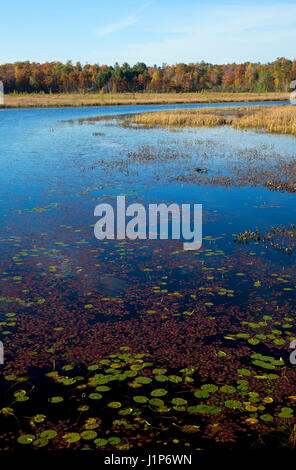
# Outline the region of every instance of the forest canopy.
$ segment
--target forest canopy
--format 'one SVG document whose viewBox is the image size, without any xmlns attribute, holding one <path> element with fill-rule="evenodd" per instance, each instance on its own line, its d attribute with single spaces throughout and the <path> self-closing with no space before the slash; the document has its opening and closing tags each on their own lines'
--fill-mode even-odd
<svg viewBox="0 0 296 470">
<path fill-rule="evenodd" d="M 78 61 L 74 66 L 71 61 L 65 63 L 53 62 L 38 63 L 29 61 L 4 64 L 0 65 L 0 79 L 4 85 L 5 93 L 41 92 L 48 93 L 91 92 L 111 93 L 130 92 L 198 92 L 204 90 L 238 92 L 263 92 L 278 91 L 287 92 L 291 81 L 296 78 L 296 60 L 292 61 L 284 58 L 279 58 L 273 62 L 266 64 L 247 62 L 240 64 L 215 65 L 204 62 L 186 64 L 180 63 L 175 65 L 149 66 L 140 62 L 132 66 L 127 63 L 121 65 L 117 63 L 113 66 L 93 64 L 87 64 L 83 66 Z"/>
</svg>

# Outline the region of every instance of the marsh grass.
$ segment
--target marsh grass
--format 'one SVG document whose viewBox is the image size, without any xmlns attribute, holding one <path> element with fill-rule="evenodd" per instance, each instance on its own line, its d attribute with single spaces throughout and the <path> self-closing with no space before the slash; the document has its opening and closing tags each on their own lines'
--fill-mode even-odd
<svg viewBox="0 0 296 470">
<path fill-rule="evenodd" d="M 208 108 L 200 109 L 174 110 L 144 113 L 125 118 L 125 124 L 134 124 L 149 128 L 150 127 L 198 127 L 205 126 L 212 127 L 226 125 L 231 125 L 240 129 L 261 129 L 271 133 L 287 134 L 296 136 L 296 107 L 292 105 L 279 105 L 275 106 L 260 106 L 244 108 L 242 107 L 234 109 L 232 108 L 216 109 Z"/>
<path fill-rule="evenodd" d="M 267 93 L 234 93 L 212 92 L 200 92 L 198 93 L 113 93 L 108 94 L 94 93 L 59 93 L 55 94 L 37 93 L 26 93 L 5 95 L 4 100 L 4 104 L 0 107 L 7 108 L 56 107 L 104 106 L 109 105 L 134 105 L 157 104 L 209 103 L 226 102 L 246 102 L 288 100 L 290 94 L 281 92 Z"/>
<path fill-rule="evenodd" d="M 292 105 L 288 106 L 277 106 L 253 108 L 244 110 L 243 116 L 232 123 L 234 127 L 245 129 L 252 128 L 259 128 L 271 133 L 288 134 L 296 136 L 296 107 Z"/>
</svg>

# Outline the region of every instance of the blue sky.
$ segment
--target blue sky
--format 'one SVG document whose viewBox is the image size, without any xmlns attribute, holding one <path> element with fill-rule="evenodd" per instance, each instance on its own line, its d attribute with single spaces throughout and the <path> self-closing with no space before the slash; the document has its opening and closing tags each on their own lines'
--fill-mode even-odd
<svg viewBox="0 0 296 470">
<path fill-rule="evenodd" d="M 103 64 L 110 64 L 127 62 L 131 64 L 142 61 L 149 65 L 166 63 L 207 61 L 213 63 L 225 63 L 251 61 L 269 62 L 283 56 L 292 59 L 296 58 L 296 2 L 288 0 L 278 1 L 250 1 L 158 0 L 79 0 L 51 0 L 50 2 L 26 0 L 15 0 L 1 4 L 0 53 L 0 63 L 28 60 L 41 62 L 57 60 L 64 61 L 68 60 Z"/>
</svg>

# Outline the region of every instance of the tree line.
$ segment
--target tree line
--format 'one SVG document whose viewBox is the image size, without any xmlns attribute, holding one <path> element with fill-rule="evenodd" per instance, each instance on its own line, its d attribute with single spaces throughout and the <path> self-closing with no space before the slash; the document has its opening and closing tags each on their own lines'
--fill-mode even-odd
<svg viewBox="0 0 296 470">
<path fill-rule="evenodd" d="M 117 63 L 113 66 L 95 64 L 93 65 L 87 64 L 83 66 L 78 61 L 74 66 L 71 61 L 65 63 L 57 62 L 38 63 L 29 61 L 4 64 L 0 65 L 0 79 L 4 85 L 5 93 L 22 92 L 29 92 L 61 93 L 70 92 L 99 92 L 103 93 L 128 92 L 199 92 L 203 90 L 238 92 L 254 92 L 289 91 L 290 82 L 296 78 L 296 60 L 292 61 L 285 58 L 279 58 L 273 62 L 266 64 L 247 62 L 240 64 L 217 65 L 204 62 L 186 64 L 180 63 L 175 65 L 149 66 L 140 62 L 132 66 L 127 63 L 121 65 Z"/>
</svg>

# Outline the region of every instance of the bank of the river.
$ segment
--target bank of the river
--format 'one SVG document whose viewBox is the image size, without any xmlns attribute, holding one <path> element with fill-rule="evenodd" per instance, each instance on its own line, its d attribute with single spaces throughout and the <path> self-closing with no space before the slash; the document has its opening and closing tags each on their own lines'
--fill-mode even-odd
<svg viewBox="0 0 296 470">
<path fill-rule="evenodd" d="M 87 94 L 71 93 L 56 94 L 34 93 L 10 94 L 4 96 L 4 103 L 0 108 L 26 108 L 69 107 L 131 105 L 173 104 L 223 103 L 240 102 L 252 102 L 285 101 L 289 99 L 289 93 L 278 92 L 270 93 L 230 93 L 202 92 L 200 93 L 121 93 L 109 94 L 91 93 Z"/>
</svg>

